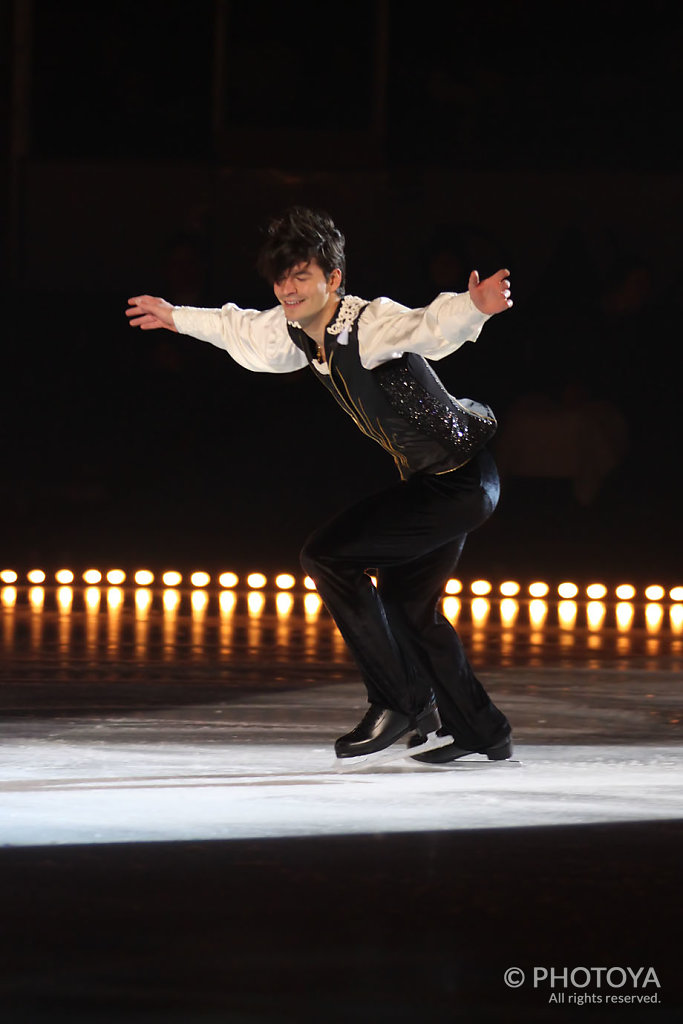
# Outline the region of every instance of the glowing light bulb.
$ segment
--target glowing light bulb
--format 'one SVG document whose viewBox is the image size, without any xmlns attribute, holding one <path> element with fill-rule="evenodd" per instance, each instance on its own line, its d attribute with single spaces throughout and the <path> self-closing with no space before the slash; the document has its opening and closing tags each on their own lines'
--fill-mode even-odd
<svg viewBox="0 0 683 1024">
<path fill-rule="evenodd" d="M 591 600 L 600 601 L 607 595 L 607 587 L 601 583 L 592 583 L 586 589 L 586 594 Z"/>
<path fill-rule="evenodd" d="M 569 582 L 563 582 L 557 588 L 559 597 L 569 600 L 573 599 L 578 595 L 579 589 L 575 583 Z"/>
<path fill-rule="evenodd" d="M 27 578 L 30 583 L 35 584 L 40 584 L 44 582 L 46 578 L 46 575 L 44 571 L 39 569 L 30 570 L 27 574 Z"/>
<path fill-rule="evenodd" d="M 530 584 L 528 590 L 530 595 L 534 598 L 544 598 L 548 593 L 550 588 L 548 584 L 544 582 L 538 581 Z"/>
<path fill-rule="evenodd" d="M 223 588 L 228 589 L 236 587 L 239 582 L 239 577 L 233 572 L 224 572 L 219 575 L 218 579 L 219 585 Z"/>
<path fill-rule="evenodd" d="M 136 585 L 146 587 L 152 584 L 154 580 L 154 575 L 151 571 L 142 569 L 144 570 L 136 570 L 134 578 Z"/>
<path fill-rule="evenodd" d="M 616 587 L 615 592 L 616 597 L 621 601 L 629 602 L 635 597 L 636 591 L 634 586 L 630 584 L 622 584 Z"/>
<path fill-rule="evenodd" d="M 70 570 L 66 569 L 62 569 L 56 572 L 55 577 L 56 582 L 62 585 L 68 585 L 72 583 L 74 579 L 74 573 Z"/>
<path fill-rule="evenodd" d="M 648 601 L 656 602 L 662 600 L 665 595 L 665 588 L 659 585 L 649 585 L 645 591 L 645 596 Z"/>
<path fill-rule="evenodd" d="M 485 580 L 477 580 L 472 582 L 470 588 L 472 593 L 478 596 L 485 596 L 491 592 L 492 586 L 490 582 Z"/>
<path fill-rule="evenodd" d="M 102 575 L 100 571 L 95 569 L 88 569 L 83 574 L 82 578 L 85 583 L 89 585 L 95 585 L 100 583 L 102 579 Z"/>
<path fill-rule="evenodd" d="M 515 597 L 519 592 L 521 588 L 519 583 L 514 581 L 505 581 L 500 586 L 500 592 L 504 597 L 509 598 Z"/>
<path fill-rule="evenodd" d="M 445 594 L 452 595 L 456 595 L 462 593 L 463 585 L 461 580 L 455 578 L 451 578 L 446 583 L 444 590 Z"/>
<path fill-rule="evenodd" d="M 296 582 L 295 578 L 291 574 L 283 573 L 276 576 L 275 583 L 276 587 L 280 590 L 288 590 L 294 587 Z"/>
<path fill-rule="evenodd" d="M 669 597 L 674 601 L 678 602 L 683 601 L 683 586 L 676 586 L 671 589 L 669 593 Z"/>
<path fill-rule="evenodd" d="M 170 570 L 164 572 L 162 576 L 162 581 L 165 587 L 178 587 L 182 582 L 182 575 L 176 571 Z"/>
<path fill-rule="evenodd" d="M 193 587 L 200 588 L 208 586 L 210 582 L 210 578 L 209 574 L 203 571 L 194 571 L 190 577 L 190 581 Z"/>
<path fill-rule="evenodd" d="M 304 588 L 310 591 L 315 591 L 316 587 L 315 582 L 308 576 L 306 576 L 303 582 Z"/>
<path fill-rule="evenodd" d="M 261 573 L 256 572 L 248 575 L 247 578 L 247 583 L 250 588 L 255 589 L 260 589 L 266 586 L 267 582 L 266 576 Z"/>
<path fill-rule="evenodd" d="M 0 581 L 6 584 L 12 584 L 17 582 L 18 577 L 17 573 L 13 570 L 5 569 L 0 572 Z"/>
<path fill-rule="evenodd" d="M 117 569 L 107 571 L 106 578 L 108 583 L 114 586 L 118 586 L 124 582 L 125 582 L 126 576 L 124 571 Z"/>
</svg>

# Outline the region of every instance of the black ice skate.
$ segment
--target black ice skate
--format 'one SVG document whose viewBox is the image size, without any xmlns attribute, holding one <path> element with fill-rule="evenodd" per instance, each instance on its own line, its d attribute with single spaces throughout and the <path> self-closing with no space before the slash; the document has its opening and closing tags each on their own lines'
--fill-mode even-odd
<svg viewBox="0 0 683 1024">
<path fill-rule="evenodd" d="M 413 760 L 426 764 L 437 765 L 444 765 L 453 763 L 469 757 L 474 754 L 486 755 L 486 761 L 477 760 L 464 763 L 469 764 L 479 764 L 490 762 L 506 762 L 517 766 L 520 762 L 511 760 L 513 749 L 512 740 L 510 735 L 497 744 L 480 750 L 473 750 L 460 747 L 450 736 L 444 735 L 443 737 L 447 742 L 438 748 L 427 751 L 417 750 L 411 755 Z"/>
<path fill-rule="evenodd" d="M 433 697 L 422 711 L 413 716 L 372 704 L 356 728 L 338 739 L 334 745 L 339 770 L 353 770 L 358 767 L 389 762 L 412 756 L 414 751 L 426 752 L 449 742 L 450 737 L 439 737 L 435 734 L 441 725 L 440 716 Z"/>
</svg>

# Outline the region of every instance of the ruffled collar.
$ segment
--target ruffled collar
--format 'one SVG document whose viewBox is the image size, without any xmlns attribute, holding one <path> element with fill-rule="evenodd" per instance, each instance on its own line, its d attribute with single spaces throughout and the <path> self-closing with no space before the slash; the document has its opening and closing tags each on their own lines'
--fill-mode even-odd
<svg viewBox="0 0 683 1024">
<path fill-rule="evenodd" d="M 335 317 L 327 327 L 326 332 L 331 335 L 338 335 L 346 330 L 350 330 L 365 306 L 367 305 L 367 301 L 355 296 L 348 295 L 343 297 L 337 309 Z"/>
</svg>

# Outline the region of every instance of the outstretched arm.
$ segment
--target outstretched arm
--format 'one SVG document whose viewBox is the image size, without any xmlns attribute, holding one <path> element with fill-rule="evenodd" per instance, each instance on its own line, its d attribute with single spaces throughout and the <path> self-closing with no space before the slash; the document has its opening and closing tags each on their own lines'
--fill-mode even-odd
<svg viewBox="0 0 683 1024">
<path fill-rule="evenodd" d="M 506 269 L 502 269 L 490 277 L 480 281 L 478 272 L 475 270 L 471 273 L 468 284 L 469 293 L 475 306 L 484 314 L 491 315 L 498 313 L 512 306 L 509 276 L 510 272 Z"/>
<path fill-rule="evenodd" d="M 281 305 L 265 312 L 241 308 L 229 303 L 220 308 L 204 308 L 176 306 L 159 297 L 141 295 L 129 298 L 129 308 L 125 311 L 131 325 L 146 330 L 163 328 L 208 342 L 227 351 L 238 364 L 252 371 L 284 373 L 300 369 L 306 365 L 306 356 L 290 339 Z"/>
<path fill-rule="evenodd" d="M 172 314 L 175 307 L 162 298 L 145 295 L 129 298 L 129 307 L 126 311 L 126 315 L 129 319 L 131 326 L 139 327 L 143 330 L 149 330 L 163 328 L 177 332 Z"/>
<path fill-rule="evenodd" d="M 406 352 L 414 352 L 432 360 L 439 360 L 453 353 L 466 342 L 477 339 L 488 317 L 511 307 L 509 270 L 503 269 L 481 282 L 477 271 L 471 272 L 467 293 L 442 292 L 428 306 L 418 309 L 409 309 L 386 298 L 377 299 L 370 303 L 361 315 L 359 326 L 359 342 L 362 364 L 367 369 L 371 369 Z"/>
</svg>

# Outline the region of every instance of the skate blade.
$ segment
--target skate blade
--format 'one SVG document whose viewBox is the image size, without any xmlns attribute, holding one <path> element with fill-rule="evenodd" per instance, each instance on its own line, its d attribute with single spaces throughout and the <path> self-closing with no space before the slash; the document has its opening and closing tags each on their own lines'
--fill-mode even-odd
<svg viewBox="0 0 683 1024">
<path fill-rule="evenodd" d="M 401 739 L 389 747 L 373 753 L 346 758 L 336 758 L 332 768 L 334 772 L 343 774 L 356 772 L 402 761 L 410 762 L 415 754 L 422 753 L 440 748 L 453 742 L 451 736 L 438 736 L 432 732 L 423 743 L 409 747 L 408 744 L 415 734 Z"/>
<path fill-rule="evenodd" d="M 518 768 L 523 766 L 523 762 L 513 759 L 491 760 L 483 756 L 475 756 L 477 755 L 458 759 L 440 764 L 424 764 L 417 762 L 421 767 L 426 768 L 444 770 L 472 771 L 479 770 L 491 770 L 495 768 Z"/>
</svg>

